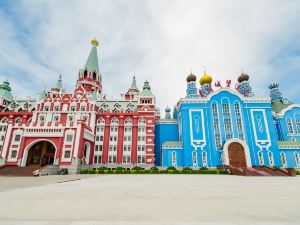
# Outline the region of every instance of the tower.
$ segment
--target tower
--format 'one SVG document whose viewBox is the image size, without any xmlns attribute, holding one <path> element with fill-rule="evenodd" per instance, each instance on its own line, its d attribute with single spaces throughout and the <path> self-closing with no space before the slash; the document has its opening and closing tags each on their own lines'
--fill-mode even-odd
<svg viewBox="0 0 300 225">
<path fill-rule="evenodd" d="M 136 79 L 134 75 L 133 77 L 131 86 L 126 93 L 127 94 L 122 95 L 125 97 L 125 100 L 133 100 L 137 98 L 135 97 L 139 94 L 139 90 L 136 83 Z"/>
<path fill-rule="evenodd" d="M 240 94 L 244 95 L 246 97 L 253 97 L 254 95 L 252 91 L 252 87 L 250 86 L 249 79 L 249 75 L 244 73 L 242 73 L 238 78 L 238 85 L 237 83 L 236 88 L 240 93 Z"/>
<path fill-rule="evenodd" d="M 191 72 L 187 78 L 186 77 L 187 84 L 186 97 L 189 98 L 196 98 L 198 97 L 196 83 L 196 79 L 197 79 L 195 75 Z"/>
<path fill-rule="evenodd" d="M 171 110 L 168 106 L 165 110 L 165 119 L 171 119 L 171 113 L 170 115 Z"/>
<path fill-rule="evenodd" d="M 275 82 L 274 82 L 269 85 L 270 93 L 271 100 L 272 102 L 276 100 L 282 100 L 282 94 L 279 89 L 279 83 Z"/>
<path fill-rule="evenodd" d="M 206 97 L 213 91 L 211 85 L 212 81 L 212 77 L 210 75 L 206 74 L 206 71 L 204 71 L 204 75 L 201 77 L 200 82 L 201 87 L 199 91 L 199 92 L 201 96 L 202 97 Z"/>
<path fill-rule="evenodd" d="M 98 40 L 95 38 L 91 39 L 92 48 L 89 55 L 85 65 L 83 69 L 80 69 L 78 76 L 77 85 L 77 86 L 82 85 L 86 92 L 89 93 L 96 92 L 101 95 L 102 89 L 102 80 L 101 75 L 99 71 L 98 59 L 97 52 L 97 47 L 99 44 Z"/>
</svg>

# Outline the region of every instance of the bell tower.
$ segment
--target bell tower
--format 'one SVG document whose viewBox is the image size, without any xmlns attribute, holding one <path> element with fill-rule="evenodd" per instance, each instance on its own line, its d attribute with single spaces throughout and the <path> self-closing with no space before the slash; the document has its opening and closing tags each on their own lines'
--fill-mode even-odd
<svg viewBox="0 0 300 225">
<path fill-rule="evenodd" d="M 92 93 L 97 92 L 95 93 L 101 94 L 102 90 L 102 80 L 101 75 L 99 71 L 98 59 L 97 52 L 97 48 L 99 44 L 99 41 L 95 38 L 91 39 L 92 48 L 89 55 L 85 65 L 83 69 L 80 69 L 78 76 L 77 82 L 76 86 L 82 85 L 86 92 L 88 93 Z"/>
</svg>

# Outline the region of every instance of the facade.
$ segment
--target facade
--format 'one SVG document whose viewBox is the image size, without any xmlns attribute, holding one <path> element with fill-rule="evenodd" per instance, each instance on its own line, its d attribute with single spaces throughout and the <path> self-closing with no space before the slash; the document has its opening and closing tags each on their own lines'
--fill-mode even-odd
<svg viewBox="0 0 300 225">
<path fill-rule="evenodd" d="M 170 115 L 170 110 L 166 108 L 166 117 L 157 121 L 155 128 L 155 165 L 189 167 L 208 167 L 231 166 L 237 167 L 268 166 L 300 168 L 300 105 L 294 104 L 287 99 L 281 97 L 278 83 L 274 83 L 269 86 L 271 96 L 266 98 L 255 97 L 250 84 L 248 75 L 243 73 L 238 78 L 238 82 L 233 89 L 228 79 L 224 88 L 218 80 L 212 88 L 212 77 L 204 73 L 200 80 L 200 90 L 196 86 L 196 75 L 190 74 L 187 78 L 187 86 L 186 97 L 179 100 L 173 111 L 173 119 Z"/>
<path fill-rule="evenodd" d="M 126 93 L 121 95 L 120 100 L 109 100 L 102 92 L 102 77 L 99 69 L 97 51 L 98 41 L 94 37 L 92 41 L 92 48 L 85 65 L 79 72 L 75 90 L 69 93 L 63 88 L 61 75 L 51 90 L 45 90 L 36 98 L 18 99 L 14 98 L 8 81 L 3 82 L 0 88 L 0 165 L 15 165 L 23 167 L 36 165 L 40 167 L 49 164 L 61 167 L 78 167 L 83 164 L 92 165 L 90 164 L 113 166 L 120 164 L 129 166 L 138 164 L 146 166 L 154 165 L 154 133 L 155 119 L 158 118 L 159 112 L 155 107 L 155 97 L 152 93 L 149 82 L 145 81 L 142 92 L 137 88 L 135 76 L 133 77 L 132 84 Z"/>
</svg>

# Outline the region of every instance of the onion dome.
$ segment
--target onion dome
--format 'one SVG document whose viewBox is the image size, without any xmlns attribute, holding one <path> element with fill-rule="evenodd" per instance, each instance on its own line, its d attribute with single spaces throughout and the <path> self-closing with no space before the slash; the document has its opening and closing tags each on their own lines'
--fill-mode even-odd
<svg viewBox="0 0 300 225">
<path fill-rule="evenodd" d="M 201 86 L 205 84 L 211 84 L 212 80 L 212 77 L 209 75 L 205 73 L 204 74 L 203 76 L 202 76 L 200 80 L 200 84 Z"/>
<path fill-rule="evenodd" d="M 167 109 L 166 107 L 165 112 L 171 112 L 171 110 L 167 105 Z"/>
<path fill-rule="evenodd" d="M 269 85 L 269 89 L 278 88 L 279 87 L 279 83 L 278 82 L 274 82 Z"/>
<path fill-rule="evenodd" d="M 93 38 L 92 37 L 91 42 L 94 47 L 97 47 L 99 45 L 99 41 L 95 38 Z"/>
<path fill-rule="evenodd" d="M 242 73 L 238 78 L 238 82 L 240 83 L 244 81 L 248 81 L 249 79 L 249 75 L 248 75 L 244 73 Z"/>
<path fill-rule="evenodd" d="M 186 79 L 187 82 L 195 82 L 197 78 L 196 77 L 193 73 L 192 75 L 192 71 Z"/>
</svg>

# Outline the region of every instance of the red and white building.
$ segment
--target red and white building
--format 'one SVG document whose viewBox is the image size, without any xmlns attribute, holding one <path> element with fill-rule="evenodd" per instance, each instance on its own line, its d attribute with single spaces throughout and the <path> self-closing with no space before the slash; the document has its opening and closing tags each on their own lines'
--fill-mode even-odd
<svg viewBox="0 0 300 225">
<path fill-rule="evenodd" d="M 36 99 L 16 99 L 12 96 L 8 81 L 4 81 L 0 88 L 0 165 L 16 165 L 21 167 L 32 166 L 41 167 L 48 164 L 56 165 L 60 168 L 74 168 L 78 171 L 81 164 L 88 164 L 95 167 L 103 164 L 113 167 L 117 165 L 126 166 L 138 165 L 149 166 L 154 164 L 154 131 L 155 119 L 159 117 L 159 112 L 155 106 L 155 97 L 151 91 L 148 81 L 144 83 L 143 90 L 139 90 L 136 85 L 136 81 L 134 76 L 130 89 L 117 100 L 108 100 L 102 93 L 102 78 L 99 72 L 97 50 L 98 43 L 97 39 L 92 39 L 92 49 L 85 65 L 79 72 L 75 90 L 70 93 L 66 93 L 62 84 L 62 77 L 60 76 L 55 86 L 49 91 L 44 90 Z"/>
</svg>

